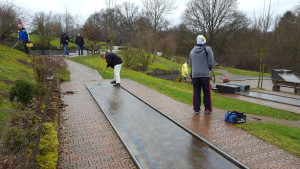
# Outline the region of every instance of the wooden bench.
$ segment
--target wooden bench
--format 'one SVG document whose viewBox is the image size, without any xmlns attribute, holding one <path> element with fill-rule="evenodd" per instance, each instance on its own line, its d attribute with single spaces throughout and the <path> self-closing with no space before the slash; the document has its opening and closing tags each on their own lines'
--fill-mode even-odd
<svg viewBox="0 0 300 169">
<path fill-rule="evenodd" d="M 97 54 L 98 53 L 99 55 L 100 51 L 100 45 L 96 45 L 94 44 L 90 46 L 90 48 L 85 49 L 87 50 L 87 54 L 89 54 L 90 51 L 92 54 Z"/>
<path fill-rule="evenodd" d="M 294 88 L 294 94 L 300 94 L 300 83 L 295 82 L 291 82 L 278 80 L 272 80 L 273 84 L 273 91 L 280 91 L 280 87 L 285 87 Z"/>
</svg>

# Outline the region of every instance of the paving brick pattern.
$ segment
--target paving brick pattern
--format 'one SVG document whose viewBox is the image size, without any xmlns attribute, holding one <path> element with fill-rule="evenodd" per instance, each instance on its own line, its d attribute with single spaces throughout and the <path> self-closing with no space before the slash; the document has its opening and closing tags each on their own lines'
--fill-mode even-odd
<svg viewBox="0 0 300 169">
<path fill-rule="evenodd" d="M 203 114 L 203 110 L 199 115 L 194 114 L 192 107 L 175 100 L 137 83 L 130 80 L 124 79 L 122 82 L 122 86 L 165 114 L 169 116 L 181 124 L 204 138 L 222 150 L 246 165 L 251 168 L 255 169 L 257 168 L 262 169 L 266 168 L 275 169 L 300 169 L 300 159 L 297 157 L 275 146 L 265 142 L 246 132 L 237 128 L 230 124 L 226 123 L 223 119 L 226 112 L 225 110 L 215 109 L 212 115 Z"/>
<path fill-rule="evenodd" d="M 84 84 L 101 82 L 101 77 L 97 71 L 88 68 L 72 61 L 67 61 L 69 65 L 69 69 L 71 72 L 71 82 L 63 83 L 61 86 L 61 91 L 65 94 L 63 98 L 64 104 L 67 105 L 64 112 L 60 116 L 60 125 L 59 138 L 60 146 L 58 168 L 63 169 L 83 169 L 87 168 L 92 169 L 135 169 L 136 167 L 122 144 L 115 133 L 111 126 L 86 88 Z"/>
</svg>

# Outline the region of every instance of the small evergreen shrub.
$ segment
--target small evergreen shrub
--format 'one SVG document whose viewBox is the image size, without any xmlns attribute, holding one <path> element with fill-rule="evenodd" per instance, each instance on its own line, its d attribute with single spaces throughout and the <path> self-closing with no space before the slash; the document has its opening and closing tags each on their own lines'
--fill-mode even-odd
<svg viewBox="0 0 300 169">
<path fill-rule="evenodd" d="M 32 84 L 26 81 L 22 80 L 17 80 L 15 85 L 13 86 L 9 92 L 9 98 L 11 102 L 15 101 L 15 99 L 20 102 L 26 105 L 33 99 L 35 91 L 35 86 Z"/>
</svg>

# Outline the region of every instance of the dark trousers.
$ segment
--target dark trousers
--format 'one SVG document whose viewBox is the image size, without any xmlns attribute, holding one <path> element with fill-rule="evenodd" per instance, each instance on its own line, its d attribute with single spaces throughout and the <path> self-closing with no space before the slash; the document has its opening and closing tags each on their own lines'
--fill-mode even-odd
<svg viewBox="0 0 300 169">
<path fill-rule="evenodd" d="M 30 55 L 30 53 L 29 48 L 25 45 L 29 42 L 27 41 L 23 41 L 24 52 L 28 55 Z"/>
<path fill-rule="evenodd" d="M 205 110 L 211 110 L 212 108 L 211 93 L 210 78 L 208 77 L 202 77 L 198 78 L 192 78 L 193 88 L 193 107 L 194 111 L 198 111 L 200 110 L 201 102 L 201 89 L 203 89 L 204 96 L 203 97 Z"/>
<path fill-rule="evenodd" d="M 78 55 L 83 55 L 83 46 L 78 45 Z"/>
</svg>

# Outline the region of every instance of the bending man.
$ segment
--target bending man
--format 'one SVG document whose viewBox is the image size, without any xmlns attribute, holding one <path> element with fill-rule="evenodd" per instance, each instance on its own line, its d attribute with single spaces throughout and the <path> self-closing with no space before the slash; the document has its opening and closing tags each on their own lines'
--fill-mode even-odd
<svg viewBox="0 0 300 169">
<path fill-rule="evenodd" d="M 122 60 L 119 56 L 112 52 L 104 52 L 106 53 L 101 53 L 100 56 L 105 59 L 106 59 L 107 65 L 106 70 L 109 66 L 110 67 L 114 69 L 114 81 L 110 82 L 115 85 L 113 86 L 116 87 L 120 87 L 120 73 L 123 61 Z"/>
</svg>

